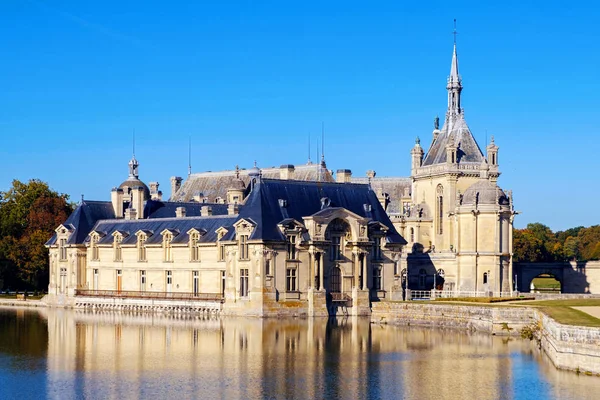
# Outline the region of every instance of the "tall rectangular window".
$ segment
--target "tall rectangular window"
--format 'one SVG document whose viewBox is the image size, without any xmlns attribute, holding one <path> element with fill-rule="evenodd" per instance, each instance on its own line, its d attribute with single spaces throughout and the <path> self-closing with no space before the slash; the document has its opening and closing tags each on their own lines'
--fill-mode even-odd
<svg viewBox="0 0 600 400">
<path fill-rule="evenodd" d="M 249 259 L 249 255 L 248 236 L 246 235 L 240 235 L 239 242 L 239 257 L 241 260 L 245 260 Z"/>
<path fill-rule="evenodd" d="M 332 236 L 331 238 L 330 255 L 330 261 L 334 261 L 342 259 L 341 248 L 341 237 L 339 236 Z"/>
<path fill-rule="evenodd" d="M 169 234 L 165 234 L 163 238 L 164 259 L 165 262 L 169 262 L 173 261 L 172 256 L 172 249 L 171 244 L 172 236 Z"/>
<path fill-rule="evenodd" d="M 381 290 L 382 288 L 382 270 L 380 266 L 378 266 L 374 268 L 373 273 L 373 290 Z"/>
<path fill-rule="evenodd" d="M 146 272 L 147 271 L 144 270 L 140 271 L 140 291 L 146 291 Z"/>
<path fill-rule="evenodd" d="M 225 247 L 224 245 L 219 243 L 218 246 L 218 261 L 225 261 L 226 257 L 226 252 Z"/>
<path fill-rule="evenodd" d="M 99 258 L 98 243 L 97 245 L 98 239 L 99 238 L 95 235 L 92 235 L 90 242 L 91 252 L 91 260 L 98 260 Z"/>
<path fill-rule="evenodd" d="M 115 237 L 114 246 L 114 261 L 122 261 L 122 255 L 121 238 L 117 236 Z"/>
<path fill-rule="evenodd" d="M 193 293 L 196 297 L 199 293 L 199 272 L 197 271 L 193 271 Z"/>
<path fill-rule="evenodd" d="M 199 261 L 199 246 L 198 248 L 199 237 L 198 233 L 192 233 L 190 236 L 190 244 L 189 242 L 190 250 L 190 261 L 195 262 Z"/>
<path fill-rule="evenodd" d="M 248 269 L 240 269 L 240 289 L 239 294 L 240 292 L 240 297 L 248 297 L 249 271 Z"/>
<path fill-rule="evenodd" d="M 287 238 L 287 259 L 290 260 L 296 260 L 297 255 L 296 246 L 296 242 L 297 238 L 296 235 L 288 235 Z"/>
<path fill-rule="evenodd" d="M 141 235 L 138 239 L 138 260 L 144 262 L 142 261 L 147 261 L 146 254 L 146 245 L 145 247 L 146 237 Z"/>
<path fill-rule="evenodd" d="M 374 260 L 380 260 L 382 256 L 381 246 L 381 242 L 382 238 L 380 237 L 373 237 L 373 239 L 372 256 Z"/>
<path fill-rule="evenodd" d="M 64 260 L 63 261 L 67 259 L 67 249 L 66 245 L 67 241 L 66 239 L 60 239 L 59 243 L 60 251 L 60 260 Z"/>
<path fill-rule="evenodd" d="M 172 276 L 172 272 L 173 271 L 170 270 L 166 271 L 166 292 L 170 293 L 172 290 L 172 284 L 173 280 Z"/>
<path fill-rule="evenodd" d="M 294 292 L 298 290 L 297 285 L 297 269 L 295 268 L 287 268 L 286 273 L 286 291 L 290 292 Z"/>
</svg>

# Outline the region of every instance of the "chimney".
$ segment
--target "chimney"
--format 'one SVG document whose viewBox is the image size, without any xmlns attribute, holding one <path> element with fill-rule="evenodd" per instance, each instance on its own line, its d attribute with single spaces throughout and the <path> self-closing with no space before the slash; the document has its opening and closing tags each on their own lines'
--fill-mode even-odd
<svg viewBox="0 0 600 400">
<path fill-rule="evenodd" d="M 280 179 L 285 180 L 290 180 L 294 179 L 294 175 L 295 169 L 294 165 L 290 164 L 280 165 Z"/>
<path fill-rule="evenodd" d="M 157 182 L 150 182 L 150 191 L 151 199 L 154 200 L 161 200 L 157 197 L 159 197 L 159 193 L 162 193 L 158 191 L 159 187 L 159 183 Z"/>
<path fill-rule="evenodd" d="M 144 200 L 144 188 L 139 186 L 132 188 L 132 197 L 129 208 L 132 208 L 137 211 L 137 218 L 143 218 Z"/>
<path fill-rule="evenodd" d="M 185 218 L 186 216 L 186 208 L 184 207 L 177 207 L 176 210 L 176 218 Z"/>
<path fill-rule="evenodd" d="M 201 209 L 201 216 L 209 216 L 213 215 L 212 208 L 211 206 L 202 206 Z"/>
<path fill-rule="evenodd" d="M 336 173 L 336 182 L 341 183 L 350 183 L 352 174 L 351 170 L 347 169 L 338 169 Z"/>
<path fill-rule="evenodd" d="M 230 203 L 228 206 L 228 215 L 237 215 L 239 212 L 239 205 L 236 203 Z"/>
<path fill-rule="evenodd" d="M 126 210 L 125 211 L 125 219 L 128 220 L 133 220 L 137 219 L 137 213 L 135 209 L 129 208 Z"/>
<path fill-rule="evenodd" d="M 116 219 L 117 218 L 123 218 L 123 189 L 119 188 L 113 188 L 111 192 L 111 200 Z"/>
<path fill-rule="evenodd" d="M 171 184 L 171 199 L 173 200 L 175 195 L 180 188 L 183 179 L 180 177 L 174 176 L 170 178 Z"/>
</svg>

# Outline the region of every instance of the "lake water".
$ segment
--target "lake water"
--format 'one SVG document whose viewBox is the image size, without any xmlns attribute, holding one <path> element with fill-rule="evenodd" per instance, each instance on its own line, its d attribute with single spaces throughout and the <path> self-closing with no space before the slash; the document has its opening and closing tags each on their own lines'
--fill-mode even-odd
<svg viewBox="0 0 600 400">
<path fill-rule="evenodd" d="M 596 399 L 600 398 L 600 378 L 556 370 L 529 341 L 458 331 L 370 325 L 368 320 L 356 319 L 320 320 L 229 318 L 225 319 L 171 318 L 147 314 L 93 313 L 69 310 L 0 309 L 0 398 L 111 399 L 149 398 L 156 399 L 262 399 L 266 398 L 367 399 Z"/>
</svg>

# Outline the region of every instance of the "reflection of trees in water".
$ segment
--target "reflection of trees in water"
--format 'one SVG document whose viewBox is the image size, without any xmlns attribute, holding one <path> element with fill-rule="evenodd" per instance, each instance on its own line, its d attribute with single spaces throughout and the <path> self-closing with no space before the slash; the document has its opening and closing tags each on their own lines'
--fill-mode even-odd
<svg viewBox="0 0 600 400">
<path fill-rule="evenodd" d="M 35 365 L 39 362 L 44 360 L 47 354 L 48 338 L 48 331 L 46 321 L 38 313 L 30 312 L 20 309 L 0 309 L 0 353 L 7 353 L 13 355 L 18 355 L 19 359 L 12 359 L 20 362 L 25 361 L 29 363 L 27 366 L 19 365 L 13 365 L 18 368 L 28 367 L 32 369 L 43 366 Z"/>
</svg>

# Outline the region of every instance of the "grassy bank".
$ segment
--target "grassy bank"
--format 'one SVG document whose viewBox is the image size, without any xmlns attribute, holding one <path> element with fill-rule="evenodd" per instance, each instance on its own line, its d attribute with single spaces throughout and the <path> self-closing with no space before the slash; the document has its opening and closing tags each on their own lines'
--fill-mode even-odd
<svg viewBox="0 0 600 400">
<path fill-rule="evenodd" d="M 579 299 L 557 300 L 552 300 L 532 301 L 524 303 L 524 305 L 531 306 L 540 307 L 543 312 L 561 324 L 585 326 L 590 327 L 600 327 L 600 319 L 592 316 L 582 311 L 574 309 L 573 307 L 600 306 L 600 299 L 595 298 L 593 299 Z"/>
</svg>

